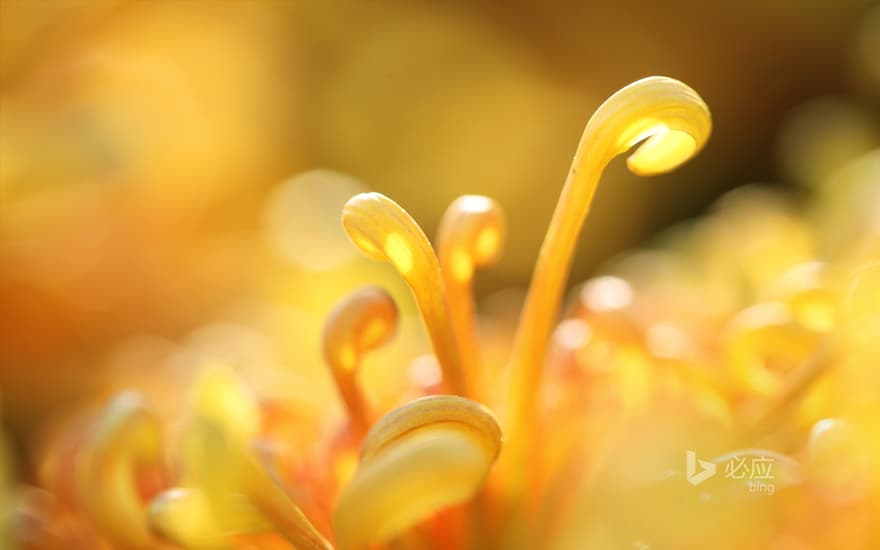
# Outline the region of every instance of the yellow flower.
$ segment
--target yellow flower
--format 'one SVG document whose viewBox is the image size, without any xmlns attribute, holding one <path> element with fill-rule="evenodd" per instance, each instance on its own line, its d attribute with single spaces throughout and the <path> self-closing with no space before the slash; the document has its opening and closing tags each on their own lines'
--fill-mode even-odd
<svg viewBox="0 0 880 550">
<path fill-rule="evenodd" d="M 474 271 L 492 266 L 505 244 L 505 220 L 500 206 L 486 196 L 466 195 L 448 207 L 434 248 L 421 228 L 401 206 L 379 193 L 356 194 L 344 206 L 341 223 L 354 245 L 370 258 L 390 263 L 408 285 L 418 307 L 442 376 L 438 386 L 390 411 L 378 410 L 358 378 L 363 356 L 390 341 L 398 325 L 398 309 L 385 289 L 368 286 L 341 300 L 324 327 L 323 354 L 346 410 L 346 422 L 326 428 L 328 438 L 298 452 L 297 464 L 273 454 L 273 418 L 285 414 L 260 401 L 230 369 L 205 369 L 192 390 L 184 428 L 177 435 L 142 401 L 127 395 L 115 400 L 82 439 L 75 464 L 81 513 L 103 533 L 98 538 L 122 547 L 358 549 L 379 548 L 649 548 L 830 547 L 859 548 L 880 541 L 874 524 L 880 492 L 880 417 L 875 360 L 880 349 L 880 229 L 870 217 L 805 216 L 774 194 L 748 187 L 724 199 L 713 214 L 667 237 L 661 246 L 629 255 L 609 265 L 607 274 L 584 283 L 563 313 L 563 297 L 575 246 L 603 171 L 613 158 L 635 147 L 626 164 L 638 176 L 672 171 L 702 149 L 712 131 L 709 110 L 695 91 L 674 79 L 652 76 L 623 88 L 602 104 L 587 124 L 541 250 L 513 337 L 482 332 L 473 293 Z M 880 186 L 880 166 L 874 153 L 842 176 L 868 183 L 843 187 L 843 203 Z M 172 473 L 159 494 L 138 491 L 138 470 L 146 463 Z M 818 232 L 859 236 L 820 256 Z M 511 350 L 503 366 L 490 359 L 489 347 Z M 830 532 L 818 534 L 810 518 L 822 511 Z"/>
</svg>

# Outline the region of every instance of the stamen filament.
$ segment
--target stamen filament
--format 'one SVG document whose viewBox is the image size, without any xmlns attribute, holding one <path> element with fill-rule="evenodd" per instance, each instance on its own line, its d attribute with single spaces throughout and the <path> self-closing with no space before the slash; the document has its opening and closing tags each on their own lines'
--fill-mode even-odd
<svg viewBox="0 0 880 550">
<path fill-rule="evenodd" d="M 342 219 L 343 225 L 350 239 L 364 253 L 371 258 L 392 263 L 410 287 L 419 308 L 435 353 L 444 375 L 444 382 L 452 393 L 468 395 L 467 382 L 446 299 L 446 292 L 437 259 L 425 234 L 408 213 L 392 200 L 378 193 L 363 193 L 351 198 L 344 207 Z"/>
<path fill-rule="evenodd" d="M 438 231 L 437 246 L 438 257 L 446 289 L 451 319 L 460 348 L 464 368 L 471 378 L 480 375 L 480 350 L 476 326 L 473 292 L 473 269 L 488 267 L 497 260 L 505 238 L 505 225 L 503 212 L 498 204 L 487 196 L 465 195 L 455 200 L 446 211 Z"/>
<path fill-rule="evenodd" d="M 370 423 L 370 413 L 356 378 L 363 354 L 384 344 L 391 338 L 397 326 L 398 312 L 393 300 L 384 289 L 377 287 L 366 287 L 352 294 L 339 303 L 330 315 L 324 330 L 323 341 L 323 351 L 325 360 L 329 366 L 339 392 L 346 406 L 353 428 L 360 434 L 365 433 Z"/>
<path fill-rule="evenodd" d="M 586 126 L 539 255 L 517 331 L 511 365 L 513 377 L 509 407 L 511 427 L 517 431 L 512 434 L 512 458 L 517 464 L 514 485 L 521 485 L 525 452 L 530 442 L 535 420 L 534 415 L 549 338 L 556 322 L 578 235 L 585 220 L 602 173 L 613 158 L 645 140 L 627 160 L 628 168 L 637 175 L 659 174 L 672 170 L 693 156 L 705 144 L 711 129 L 710 113 L 701 98 L 689 87 L 678 81 L 663 77 L 649 77 L 630 84 L 614 94 L 599 107 Z"/>
</svg>

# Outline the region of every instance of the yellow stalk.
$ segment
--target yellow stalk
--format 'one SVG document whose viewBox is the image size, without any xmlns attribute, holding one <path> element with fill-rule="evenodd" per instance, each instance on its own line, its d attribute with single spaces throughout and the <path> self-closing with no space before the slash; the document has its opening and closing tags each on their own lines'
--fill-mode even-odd
<svg viewBox="0 0 880 550">
<path fill-rule="evenodd" d="M 711 116 L 703 100 L 691 88 L 680 82 L 666 77 L 649 77 L 630 84 L 614 94 L 599 107 L 586 126 L 539 255 L 517 331 L 511 365 L 513 379 L 509 404 L 511 433 L 514 492 L 522 485 L 525 454 L 531 442 L 535 419 L 534 415 L 549 338 L 556 322 L 578 235 L 587 215 L 602 172 L 613 158 L 640 144 L 627 160 L 627 167 L 637 175 L 652 175 L 670 171 L 689 159 L 703 147 L 711 132 Z"/>
</svg>

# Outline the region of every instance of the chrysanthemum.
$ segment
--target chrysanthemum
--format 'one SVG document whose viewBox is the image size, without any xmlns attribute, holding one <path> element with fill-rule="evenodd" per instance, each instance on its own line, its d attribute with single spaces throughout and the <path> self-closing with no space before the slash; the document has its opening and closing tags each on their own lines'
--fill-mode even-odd
<svg viewBox="0 0 880 550">
<path fill-rule="evenodd" d="M 581 287 L 559 321 L 573 250 L 604 168 L 613 158 L 635 147 L 626 164 L 638 176 L 662 173 L 678 167 L 703 148 L 712 127 L 709 110 L 693 89 L 670 78 L 650 77 L 619 90 L 600 107 L 588 123 L 543 244 L 505 365 L 486 360 L 471 289 L 475 270 L 490 266 L 502 251 L 505 229 L 503 213 L 490 198 L 473 195 L 458 198 L 445 214 L 434 248 L 420 227 L 399 204 L 376 192 L 357 195 L 346 203 L 341 221 L 353 244 L 369 257 L 391 263 L 413 292 L 442 376 L 423 396 L 390 411 L 378 410 L 359 385 L 358 372 L 363 356 L 389 340 L 396 329 L 398 309 L 383 288 L 367 287 L 342 300 L 325 324 L 323 351 L 348 419 L 329 429 L 330 437 L 292 461 L 273 452 L 273 444 L 298 421 L 279 404 L 261 403 L 231 371 L 218 365 L 207 368 L 191 390 L 182 435 L 172 439 L 151 405 L 133 393 L 119 395 L 95 422 L 74 433 L 54 450 L 52 493 L 68 505 L 29 503 L 51 531 L 80 533 L 79 545 L 128 548 L 432 548 L 564 548 L 829 547 L 867 547 L 880 541 L 868 517 L 878 513 L 878 448 L 878 411 L 876 369 L 880 280 L 877 229 L 868 218 L 811 222 L 765 191 L 746 190 L 725 200 L 713 215 L 668 239 L 663 248 L 630 255 Z M 773 502 L 750 493 L 749 480 L 723 471 L 744 462 L 771 466 Z M 812 227 L 856 225 L 857 240 L 820 248 Z M 876 153 L 844 176 L 876 189 L 880 176 Z M 816 511 L 826 510 L 834 535 L 815 534 Z M 717 475 L 695 476 L 696 465 Z M 88 526 L 65 531 L 73 523 Z"/>
</svg>

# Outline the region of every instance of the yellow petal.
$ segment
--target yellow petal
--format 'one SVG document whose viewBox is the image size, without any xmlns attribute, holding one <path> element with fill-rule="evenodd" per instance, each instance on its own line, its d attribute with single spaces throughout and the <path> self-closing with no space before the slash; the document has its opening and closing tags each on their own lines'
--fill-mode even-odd
<svg viewBox="0 0 880 550">
<path fill-rule="evenodd" d="M 139 395 L 132 393 L 124 393 L 113 400 L 104 411 L 87 440 L 77 465 L 77 480 L 84 507 L 93 521 L 119 545 L 128 548 L 154 548 L 157 543 L 148 528 L 145 504 L 137 492 L 135 467 L 147 465 L 158 468 L 164 468 L 161 429 L 158 419 L 143 403 Z"/>
<path fill-rule="evenodd" d="M 243 495 L 230 494 L 224 509 L 227 513 L 220 515 L 208 496 L 198 489 L 187 489 L 179 488 L 164 492 L 150 504 L 151 523 L 155 531 L 163 538 L 185 548 L 199 550 L 216 550 L 234 548 L 233 536 L 270 530 L 271 526 L 254 508 Z"/>
<path fill-rule="evenodd" d="M 364 441 L 360 465 L 354 478 L 339 496 L 334 519 L 338 547 L 342 550 L 362 548 L 373 542 L 386 541 L 445 507 L 465 501 L 473 496 L 481 487 L 500 450 L 501 433 L 493 414 L 477 403 L 460 397 L 443 395 L 426 397 L 412 402 L 389 413 L 376 424 Z"/>
<path fill-rule="evenodd" d="M 272 528 L 301 550 L 325 550 L 331 548 L 284 490 L 272 477 L 251 448 L 259 422 L 259 411 L 255 400 L 230 370 L 219 368 L 207 369 L 197 383 L 192 401 L 193 419 L 183 443 L 183 485 L 165 492 L 154 501 L 150 508 L 150 521 L 155 531 L 181 547 L 196 549 L 226 547 L 225 537 Z"/>
</svg>

